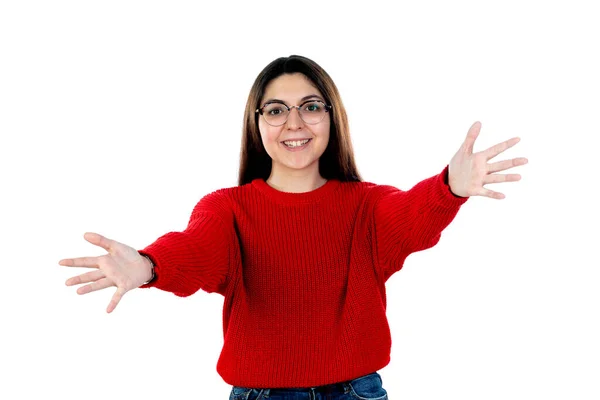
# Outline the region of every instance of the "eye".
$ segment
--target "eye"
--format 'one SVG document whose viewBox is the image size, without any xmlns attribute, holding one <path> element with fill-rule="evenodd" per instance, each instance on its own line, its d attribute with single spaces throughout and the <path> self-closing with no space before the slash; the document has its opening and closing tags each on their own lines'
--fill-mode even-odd
<svg viewBox="0 0 600 400">
<path fill-rule="evenodd" d="M 304 109 L 309 112 L 317 112 L 321 111 L 322 107 L 321 103 L 317 102 L 310 102 L 305 105 Z"/>
<path fill-rule="evenodd" d="M 266 107 L 265 108 L 264 112 L 271 116 L 277 116 L 282 114 L 286 111 L 283 105 L 277 104 L 271 104 Z"/>
</svg>

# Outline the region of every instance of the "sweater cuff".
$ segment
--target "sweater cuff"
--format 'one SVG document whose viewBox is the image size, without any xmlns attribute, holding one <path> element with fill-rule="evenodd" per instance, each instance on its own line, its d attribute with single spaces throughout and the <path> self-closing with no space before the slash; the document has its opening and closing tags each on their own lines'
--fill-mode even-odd
<svg viewBox="0 0 600 400">
<path fill-rule="evenodd" d="M 155 278 L 150 282 L 139 287 L 140 288 L 147 288 L 154 287 L 161 288 L 169 285 L 173 279 L 173 275 L 169 275 L 169 268 L 162 268 L 166 265 L 173 265 L 173 261 L 168 258 L 169 251 L 158 243 L 153 243 L 142 250 L 138 250 L 139 254 L 148 256 L 152 260 L 154 267 Z"/>
<path fill-rule="evenodd" d="M 146 284 L 139 286 L 139 288 L 147 288 L 154 287 L 156 283 L 158 278 L 157 271 L 157 264 L 155 256 L 151 254 L 144 250 L 137 250 L 140 255 L 149 257 L 151 261 L 154 265 L 154 279 L 150 282 Z"/>
<path fill-rule="evenodd" d="M 448 182 L 449 166 L 450 165 L 446 165 L 443 170 L 438 176 L 435 187 L 436 193 L 436 199 L 438 199 L 438 206 L 450 208 L 464 204 L 470 197 L 463 197 L 455 195 L 451 190 Z"/>
</svg>

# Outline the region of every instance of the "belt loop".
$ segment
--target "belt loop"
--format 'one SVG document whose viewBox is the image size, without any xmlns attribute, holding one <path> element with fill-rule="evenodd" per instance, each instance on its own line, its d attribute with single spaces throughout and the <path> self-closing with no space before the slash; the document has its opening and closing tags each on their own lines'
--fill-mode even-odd
<svg viewBox="0 0 600 400">
<path fill-rule="evenodd" d="M 344 390 L 345 395 L 346 394 L 349 393 L 350 390 L 349 385 L 347 382 L 342 382 Z"/>
<path fill-rule="evenodd" d="M 263 394 L 264 394 L 264 398 L 268 398 L 269 396 L 270 390 L 269 388 L 265 388 Z"/>
</svg>

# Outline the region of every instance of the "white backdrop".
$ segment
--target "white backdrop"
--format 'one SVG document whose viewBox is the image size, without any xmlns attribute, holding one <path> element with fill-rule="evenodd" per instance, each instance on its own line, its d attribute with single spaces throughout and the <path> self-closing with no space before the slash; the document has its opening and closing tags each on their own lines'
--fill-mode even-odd
<svg viewBox="0 0 600 400">
<path fill-rule="evenodd" d="M 600 29 L 591 2 L 480 1 L 360 2 L 234 2 L 122 1 L 5 1 L 0 4 L 0 235 L 2 251 L 0 398 L 123 399 L 227 399 L 231 387 L 215 371 L 222 344 L 222 296 L 201 291 L 185 299 L 154 289 L 129 291 L 112 315 L 104 312 L 115 288 L 80 296 L 64 280 L 86 271 L 59 266 L 59 259 L 105 253 L 82 238 L 85 231 L 97 232 L 140 250 L 166 232 L 184 230 L 196 201 L 213 190 L 236 185 L 243 112 L 250 86 L 261 69 L 277 57 L 299 54 L 315 60 L 334 78 L 347 108 L 358 167 L 365 180 L 406 189 L 442 170 L 462 143 L 471 124 L 479 119 L 482 128 L 475 152 L 518 135 L 522 142 L 492 161 L 524 156 L 530 164 L 507 171 L 522 174 L 522 181 L 488 186 L 507 195 L 503 201 L 474 196 L 465 204 L 434 248 L 409 256 L 403 269 L 387 281 L 388 313 L 393 342 L 391 363 L 379 372 L 391 400 L 476 399 L 600 399 L 599 293 L 597 168 L 600 98 L 598 43 Z"/>
</svg>

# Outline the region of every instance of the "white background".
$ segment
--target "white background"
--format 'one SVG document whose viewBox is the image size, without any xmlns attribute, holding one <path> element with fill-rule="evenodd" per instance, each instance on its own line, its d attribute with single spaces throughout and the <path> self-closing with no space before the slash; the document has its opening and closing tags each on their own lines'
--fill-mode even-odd
<svg viewBox="0 0 600 400">
<path fill-rule="evenodd" d="M 507 195 L 503 200 L 472 196 L 434 248 L 409 256 L 403 269 L 387 281 L 388 313 L 393 342 L 391 363 L 379 372 L 391 400 L 476 399 L 598 399 L 600 370 L 597 151 L 600 103 L 599 16 L 588 1 L 478 1 L 362 2 L 242 2 L 121 1 L 3 1 L 0 6 L 0 204 L 1 282 L 0 398 L 123 399 L 227 399 L 230 388 L 215 371 L 222 344 L 222 296 L 201 291 L 185 299 L 155 289 L 130 291 L 112 315 L 104 312 L 115 288 L 80 296 L 64 280 L 86 271 L 58 266 L 60 258 L 102 255 L 104 251 L 82 239 L 86 231 L 97 232 L 140 250 L 166 232 L 184 230 L 196 201 L 213 190 L 236 185 L 243 112 L 248 93 L 257 74 L 273 59 L 299 53 L 319 63 L 336 81 L 348 113 L 358 166 L 364 180 L 408 189 L 421 180 L 440 172 L 458 149 L 473 121 L 483 122 L 475 152 L 518 135 L 521 142 L 492 161 L 527 156 L 530 164 L 507 171 L 522 174 L 522 181 L 488 186 Z"/>
</svg>

